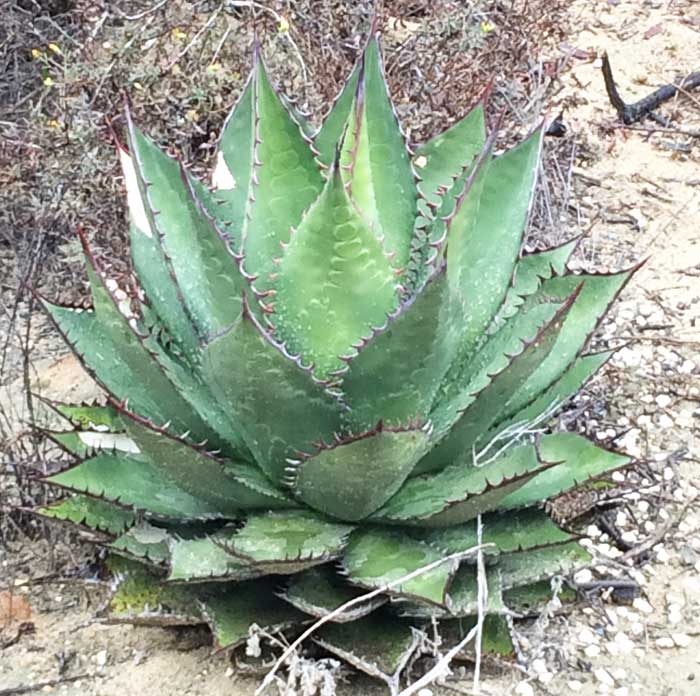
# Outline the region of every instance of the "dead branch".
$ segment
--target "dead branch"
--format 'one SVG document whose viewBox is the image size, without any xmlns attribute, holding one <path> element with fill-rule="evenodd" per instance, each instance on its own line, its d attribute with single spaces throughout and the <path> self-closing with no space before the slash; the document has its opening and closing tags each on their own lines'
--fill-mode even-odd
<svg viewBox="0 0 700 696">
<path fill-rule="evenodd" d="M 620 95 L 615 83 L 608 55 L 604 53 L 602 61 L 602 72 L 607 93 L 610 101 L 617 112 L 620 119 L 624 124 L 629 125 L 640 121 L 650 115 L 652 111 L 675 96 L 678 92 L 690 90 L 700 86 L 700 72 L 692 72 L 677 85 L 673 84 L 664 85 L 649 95 L 631 104 L 627 104 Z"/>
</svg>

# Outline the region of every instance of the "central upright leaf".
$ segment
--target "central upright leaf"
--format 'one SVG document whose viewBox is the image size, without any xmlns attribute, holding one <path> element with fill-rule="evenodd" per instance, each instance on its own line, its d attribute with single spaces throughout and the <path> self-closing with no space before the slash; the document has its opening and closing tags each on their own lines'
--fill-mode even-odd
<svg viewBox="0 0 700 696">
<path fill-rule="evenodd" d="M 323 179 L 320 168 L 304 135 L 269 82 L 262 60 L 258 58 L 254 68 L 255 107 L 254 114 L 256 130 L 252 172 L 243 231 L 244 266 L 247 272 L 255 276 L 254 286 L 260 291 L 269 290 L 274 284 L 275 261 L 282 255 L 281 243 L 288 242 L 291 228 L 299 224 L 303 213 L 314 201 L 323 187 Z"/>
<path fill-rule="evenodd" d="M 350 188 L 352 197 L 384 245 L 387 252 L 392 255 L 395 267 L 404 270 L 408 262 L 416 214 L 417 189 L 408 152 L 390 100 L 382 69 L 378 42 L 374 37 L 368 44 L 363 57 L 362 70 L 355 98 L 354 110 L 349 120 L 343 145 L 342 163 L 345 171 L 344 177 Z"/>
<path fill-rule="evenodd" d="M 294 353 L 300 353 L 316 365 L 317 374 L 324 375 L 343 366 L 338 356 L 349 353 L 353 344 L 369 334 L 372 328 L 381 325 L 397 302 L 394 272 L 378 240 L 354 208 L 345 190 L 337 165 L 319 198 L 292 237 L 279 266 L 280 274 L 276 304 L 278 332 Z"/>
</svg>

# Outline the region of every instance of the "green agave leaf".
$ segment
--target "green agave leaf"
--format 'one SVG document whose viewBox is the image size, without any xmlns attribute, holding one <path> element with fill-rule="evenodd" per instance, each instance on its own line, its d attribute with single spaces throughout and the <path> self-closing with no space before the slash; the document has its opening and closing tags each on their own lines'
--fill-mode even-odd
<svg viewBox="0 0 700 696">
<path fill-rule="evenodd" d="M 175 484 L 163 472 L 162 468 L 139 456 L 131 456 L 124 453 L 102 453 L 85 460 L 76 466 L 44 479 L 48 483 L 124 505 L 162 518 L 185 519 L 220 518 L 221 513 L 216 506 L 189 494 Z"/>
<path fill-rule="evenodd" d="M 330 168 L 336 158 L 336 154 L 343 138 L 347 123 L 352 111 L 361 70 L 359 62 L 354 68 L 337 97 L 318 131 L 313 137 L 314 144 L 317 151 L 317 159 L 324 165 Z"/>
<path fill-rule="evenodd" d="M 101 500 L 83 495 L 75 495 L 65 500 L 46 506 L 38 508 L 36 512 L 43 516 L 66 521 L 85 526 L 89 529 L 114 535 L 122 533 L 135 523 L 135 516 L 133 512 Z"/>
<path fill-rule="evenodd" d="M 166 582 L 188 583 L 240 581 L 258 577 L 266 572 L 255 568 L 240 559 L 234 557 L 224 549 L 224 545 L 231 534 L 225 529 L 220 532 L 199 538 L 173 538 L 169 539 L 170 567 Z"/>
<path fill-rule="evenodd" d="M 426 418 L 436 391 L 458 348 L 459 330 L 454 320 L 456 312 L 444 269 L 429 281 L 419 294 L 405 302 L 358 350 L 356 355 L 348 359 L 347 372 L 343 375 L 342 389 L 351 408 L 349 420 L 354 428 L 369 428 L 381 419 L 393 426 L 418 418 Z"/>
<path fill-rule="evenodd" d="M 591 556 L 576 541 L 540 549 L 504 555 L 499 558 L 497 564 L 487 567 L 487 581 L 489 587 L 501 587 L 503 591 L 522 586 L 527 586 L 540 581 L 548 579 L 556 575 L 565 575 L 590 562 Z M 468 615 L 476 613 L 478 606 L 478 586 L 476 569 L 472 566 L 466 565 L 460 568 L 456 575 L 450 591 L 451 611 L 454 615 Z"/>
<path fill-rule="evenodd" d="M 524 425 L 536 423 L 562 406 L 572 397 L 578 393 L 583 386 L 609 359 L 614 351 L 607 351 L 588 355 L 577 359 L 565 373 L 546 391 L 512 417 L 501 422 L 477 442 L 494 442 L 498 434 L 515 429 L 520 424 Z"/>
<path fill-rule="evenodd" d="M 529 481 L 539 472 L 552 466 L 553 461 L 543 461 L 538 455 L 536 447 L 528 444 L 513 449 L 482 467 L 467 467 L 461 463 L 449 466 L 436 474 L 411 478 L 403 486 L 398 493 L 373 516 L 373 520 L 410 525 L 442 527 L 461 524 L 497 507 L 503 498 Z"/>
<path fill-rule="evenodd" d="M 152 525 L 142 520 L 112 542 L 109 547 L 112 551 L 130 558 L 158 566 L 166 564 L 170 556 L 168 544 L 169 534 L 168 530 Z"/>
<path fill-rule="evenodd" d="M 285 600 L 303 612 L 317 618 L 323 618 L 349 601 L 361 595 L 362 591 L 343 582 L 331 565 L 324 565 L 315 567 L 293 576 L 283 595 Z M 387 602 L 385 597 L 377 596 L 334 616 L 331 621 L 335 623 L 344 623 L 354 621 L 368 615 Z"/>
<path fill-rule="evenodd" d="M 468 355 L 474 348 L 500 307 L 507 293 L 518 258 L 536 181 L 543 131 L 541 127 L 524 142 L 502 155 L 493 159 L 482 171 L 479 184 L 474 184 L 458 207 L 449 225 L 447 261 L 451 284 L 460 292 L 465 304 L 464 354 Z"/>
<path fill-rule="evenodd" d="M 382 324 L 397 303 L 395 275 L 379 241 L 355 209 L 347 195 L 338 167 L 334 165 L 323 191 L 292 236 L 279 264 L 279 278 L 275 305 L 276 317 L 276 334 L 286 342 L 291 352 L 300 353 L 315 364 L 315 372 L 322 378 L 343 365 L 338 356 L 346 353 L 374 327 Z"/>
<path fill-rule="evenodd" d="M 409 574 L 444 558 L 444 554 L 432 547 L 401 532 L 379 528 L 369 528 L 355 531 L 351 537 L 343 558 L 343 564 L 350 582 L 359 586 L 372 589 L 383 588 Z M 427 601 L 437 605 L 444 605 L 446 594 L 456 568 L 454 561 L 448 561 L 440 564 L 430 570 L 387 590 L 387 594 Z"/>
<path fill-rule="evenodd" d="M 500 309 L 489 328 L 490 333 L 501 327 L 506 320 L 517 312 L 527 297 L 535 294 L 541 286 L 543 281 L 547 280 L 554 276 L 563 275 L 566 271 L 566 263 L 580 242 L 579 237 L 555 247 L 542 251 L 525 254 L 518 262 L 515 268 L 512 284 Z"/>
<path fill-rule="evenodd" d="M 515 649 L 506 617 L 498 614 L 490 614 L 483 619 L 480 651 L 482 655 L 494 655 L 502 657 L 510 657 L 515 655 Z M 477 625 L 478 617 L 474 616 L 469 616 L 458 619 L 444 619 L 440 621 L 438 630 L 443 642 L 443 649 L 456 645 Z M 474 641 L 466 646 L 460 656 L 474 659 Z"/>
<path fill-rule="evenodd" d="M 543 282 L 541 292 L 527 300 L 525 307 L 539 301 L 543 294 L 557 300 L 569 296 L 574 289 L 581 286 L 580 294 L 564 322 L 559 336 L 550 354 L 524 384 L 514 391 L 503 413 L 505 417 L 512 416 L 553 384 L 570 366 L 581 352 L 587 341 L 614 300 L 638 268 L 638 266 L 630 270 L 610 275 L 598 275 L 588 274 L 554 277 Z"/>
<path fill-rule="evenodd" d="M 504 406 L 512 395 L 525 384 L 554 348 L 566 318 L 577 298 L 580 289 L 574 289 L 571 295 L 558 308 L 552 317 L 540 328 L 531 340 L 520 339 L 522 349 L 516 354 L 505 355 L 502 351 L 500 338 L 494 340 L 495 360 L 483 360 L 489 369 L 478 371 L 475 378 L 469 381 L 464 392 L 469 398 L 450 406 L 460 405 L 459 416 L 449 432 L 428 456 L 428 462 L 422 465 L 428 469 L 441 468 L 452 462 L 470 462 L 475 455 L 474 447 L 479 438 L 503 416 Z M 537 309 L 547 314 L 553 308 L 538 304 Z M 484 353 L 490 358 L 493 353 L 489 345 Z M 506 338 L 511 338 L 507 333 Z"/>
<path fill-rule="evenodd" d="M 123 432 L 125 428 L 117 410 L 110 405 L 88 404 L 81 404 L 77 405 L 54 402 L 42 399 L 46 403 L 50 405 L 53 409 L 69 421 L 77 428 L 88 431 Z"/>
<path fill-rule="evenodd" d="M 235 516 L 239 511 L 260 508 L 286 508 L 294 505 L 283 492 L 277 489 L 251 464 L 216 459 L 212 454 L 192 446 L 180 438 L 173 437 L 163 430 L 125 411 L 125 416 L 129 417 L 127 429 L 143 454 L 160 473 L 163 478 L 171 481 L 178 487 L 205 505 L 217 510 L 224 516 Z"/>
<path fill-rule="evenodd" d="M 233 649 L 247 640 L 251 626 L 256 625 L 268 633 L 275 633 L 302 623 L 308 620 L 306 616 L 293 607 L 276 596 L 277 582 L 274 578 L 263 577 L 250 581 L 236 583 L 226 587 L 226 589 L 202 598 L 201 605 L 205 617 L 211 628 L 218 649 Z"/>
<path fill-rule="evenodd" d="M 379 611 L 372 615 L 349 623 L 337 624 L 328 623 L 319 630 L 314 640 L 325 649 L 372 677 L 391 682 L 393 675 L 399 676 L 417 649 L 420 641 L 412 629 L 410 623 L 396 618 L 390 614 Z"/>
<path fill-rule="evenodd" d="M 255 286 L 258 292 L 265 292 L 274 285 L 275 261 L 281 254 L 280 243 L 287 243 L 291 228 L 298 226 L 305 210 L 312 204 L 323 188 L 323 178 L 309 143 L 269 82 L 262 60 L 256 55 L 254 73 L 256 140 L 253 163 L 252 183 L 248 197 L 247 218 L 243 230 L 243 250 L 246 272 L 255 276 Z"/>
<path fill-rule="evenodd" d="M 119 153 L 126 190 L 130 217 L 130 250 L 133 266 L 148 303 L 141 302 L 141 310 L 144 315 L 155 312 L 155 316 L 160 320 L 174 338 L 181 350 L 192 360 L 196 357 L 199 343 L 195 326 L 189 314 L 171 264 L 161 242 L 160 234 L 155 222 L 155 214 L 148 200 L 143 173 L 127 150 L 120 144 Z M 128 124 L 132 124 L 128 108 L 126 114 Z M 132 142 L 132 153 L 136 151 Z"/>
<path fill-rule="evenodd" d="M 368 43 L 363 56 L 360 76 L 354 102 L 354 108 L 348 122 L 341 161 L 353 200 L 383 243 L 387 252 L 393 256 L 395 268 L 404 269 L 408 261 L 416 212 L 416 184 L 408 152 L 391 103 L 384 78 L 377 38 L 373 36 Z"/>
<path fill-rule="evenodd" d="M 177 431 L 190 431 L 195 438 L 217 441 L 216 433 L 206 425 L 169 379 L 162 367 L 155 359 L 145 344 L 144 337 L 139 334 L 117 305 L 95 263 L 85 237 L 80 235 L 88 263 L 88 272 L 95 310 L 83 311 L 59 306 L 43 301 L 43 306 L 91 375 L 105 390 L 119 398 L 128 397 L 133 408 L 149 418 L 162 422 L 169 421 Z"/>
<path fill-rule="evenodd" d="M 137 173 L 142 182 L 145 204 L 153 220 L 154 236 L 158 237 L 171 267 L 187 311 L 200 336 L 206 336 L 223 328 L 231 323 L 240 311 L 240 300 L 245 281 L 212 218 L 207 216 L 200 204 L 181 164 L 164 153 L 130 123 L 129 127 L 130 141 Z M 145 267 L 139 277 L 148 276 L 149 269 Z M 162 309 L 155 304 L 156 311 L 160 314 Z M 181 330 L 179 324 L 170 331 Z"/>
<path fill-rule="evenodd" d="M 482 543 L 494 545 L 483 550 L 484 554 L 489 556 L 531 549 L 563 543 L 572 539 L 572 536 L 559 528 L 544 511 L 534 508 L 529 508 L 513 513 L 492 513 L 484 515 L 482 519 Z M 478 546 L 477 522 L 473 520 L 464 524 L 424 531 L 416 537 L 448 554 L 464 552 Z"/>
<path fill-rule="evenodd" d="M 246 519 L 244 526 L 227 539 L 225 549 L 236 557 L 251 564 L 284 568 L 288 563 L 290 566 L 319 564 L 338 557 L 347 543 L 348 537 L 354 526 L 327 521 L 314 513 L 307 511 L 287 511 L 285 512 L 269 512 L 249 515 Z"/>
<path fill-rule="evenodd" d="M 481 153 L 486 143 L 486 128 L 484 104 L 483 98 L 467 115 L 443 132 L 416 148 L 413 163 L 419 177 L 418 189 L 422 196 L 435 210 L 452 197 L 452 206 L 460 190 L 455 191 L 453 187 L 467 165 Z"/>
<path fill-rule="evenodd" d="M 349 521 L 361 520 L 376 510 L 398 490 L 424 452 L 428 442 L 428 435 L 425 429 L 415 428 L 396 430 L 381 427 L 360 435 L 338 440 L 329 446 L 325 446 L 313 455 L 289 460 L 292 477 L 291 485 L 297 496 L 312 508 L 336 518 Z M 328 481 L 334 481 L 330 487 Z"/>
<path fill-rule="evenodd" d="M 139 563 L 122 558 L 111 556 L 107 564 L 116 576 L 116 584 L 106 608 L 108 623 L 127 623 L 139 625 L 170 626 L 201 624 L 203 620 L 196 601 L 196 595 L 191 591 L 183 587 L 166 586 L 161 583 L 160 575 Z"/>
<path fill-rule="evenodd" d="M 203 368 L 208 381 L 222 406 L 229 409 L 258 465 L 273 482 L 280 482 L 286 477 L 287 458 L 297 456 L 299 451 L 309 451 L 315 449 L 312 443 L 340 429 L 342 404 L 319 384 L 283 346 L 276 343 L 249 312 L 245 303 L 244 312 L 227 332 L 213 340 L 206 348 Z M 298 418 L 299 404 L 304 404 L 304 418 Z"/>
<path fill-rule="evenodd" d="M 237 102 L 225 121 L 220 138 L 215 169 L 212 176 L 213 191 L 210 195 L 206 188 L 193 185 L 197 196 L 206 209 L 229 239 L 229 249 L 237 252 L 241 250 L 242 233 L 247 203 L 251 189 L 255 133 L 254 116 L 254 95 L 253 75 L 251 74 Z"/>
<path fill-rule="evenodd" d="M 600 448 L 581 436 L 570 433 L 558 433 L 543 436 L 540 442 L 541 454 L 546 460 L 562 462 L 555 467 L 538 475 L 518 490 L 513 492 L 501 501 L 500 508 L 505 510 L 532 505 L 562 493 L 595 477 L 627 465 L 632 460 L 628 456 Z"/>
<path fill-rule="evenodd" d="M 504 601 L 508 608 L 522 616 L 536 616 L 540 614 L 544 606 L 553 598 L 552 581 L 547 580 L 512 588 L 504 592 Z M 576 591 L 565 585 L 558 592 L 558 598 L 563 602 L 567 601 L 571 602 L 576 599 Z"/>
</svg>

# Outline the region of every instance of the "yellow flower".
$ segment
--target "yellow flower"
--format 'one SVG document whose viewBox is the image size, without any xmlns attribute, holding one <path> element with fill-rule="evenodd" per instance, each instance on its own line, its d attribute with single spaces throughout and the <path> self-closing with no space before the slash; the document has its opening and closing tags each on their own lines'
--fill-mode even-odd
<svg viewBox="0 0 700 696">
<path fill-rule="evenodd" d="M 174 39 L 181 40 L 187 38 L 187 34 L 178 27 L 176 27 L 172 29 L 171 33 Z"/>
<path fill-rule="evenodd" d="M 495 27 L 491 22 L 487 21 L 482 21 L 480 25 L 481 32 L 485 34 L 492 32 L 495 28 Z"/>
<path fill-rule="evenodd" d="M 43 79 L 43 83 L 45 86 L 50 87 L 54 85 L 55 83 L 53 79 L 49 76 L 48 76 Z"/>
<path fill-rule="evenodd" d="M 34 59 L 38 59 L 42 55 L 42 51 L 36 48 L 31 49 L 31 54 Z"/>
<path fill-rule="evenodd" d="M 208 72 L 215 73 L 219 72 L 221 69 L 221 65 L 218 63 L 212 63 L 208 65 L 207 70 Z"/>
<path fill-rule="evenodd" d="M 60 127 L 60 123 L 58 120 L 54 119 L 49 119 L 47 122 L 47 126 L 50 128 L 54 129 L 58 129 Z"/>
<path fill-rule="evenodd" d="M 48 49 L 54 53 L 62 56 L 62 52 L 59 46 L 55 43 L 49 43 L 48 45 Z"/>
<path fill-rule="evenodd" d="M 288 32 L 290 28 L 290 24 L 288 20 L 285 16 L 281 16 L 279 22 L 278 26 L 278 30 L 280 33 L 284 33 Z"/>
</svg>

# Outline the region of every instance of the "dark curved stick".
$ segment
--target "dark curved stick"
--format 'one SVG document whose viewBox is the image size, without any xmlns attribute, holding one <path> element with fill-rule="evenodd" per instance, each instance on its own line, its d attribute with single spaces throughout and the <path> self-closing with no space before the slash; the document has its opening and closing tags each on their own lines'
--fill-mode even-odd
<svg viewBox="0 0 700 696">
<path fill-rule="evenodd" d="M 615 84 L 609 59 L 607 53 L 603 55 L 602 69 L 606 90 L 611 103 L 616 110 L 621 121 L 628 126 L 643 119 L 664 102 L 672 98 L 681 90 L 690 90 L 700 86 L 700 72 L 691 73 L 677 85 L 673 84 L 666 85 L 658 89 L 651 94 L 631 104 L 626 104 L 621 97 Z"/>
</svg>

